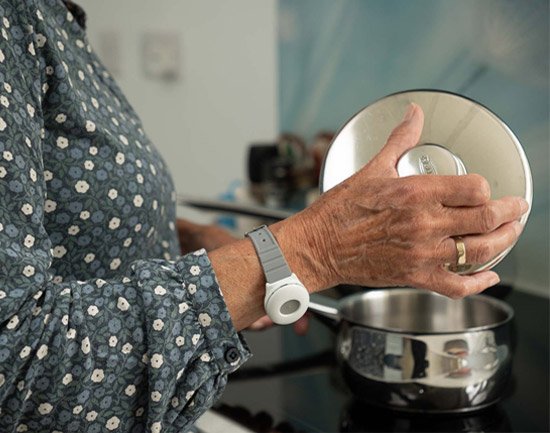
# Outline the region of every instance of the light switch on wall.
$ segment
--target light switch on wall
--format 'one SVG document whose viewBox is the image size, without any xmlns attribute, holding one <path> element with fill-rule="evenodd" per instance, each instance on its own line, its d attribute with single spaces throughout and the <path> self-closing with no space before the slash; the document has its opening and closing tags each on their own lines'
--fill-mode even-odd
<svg viewBox="0 0 550 433">
<path fill-rule="evenodd" d="M 146 77 L 161 81 L 175 81 L 179 80 L 181 73 L 181 48 L 179 38 L 179 34 L 175 32 L 148 32 L 143 35 L 142 44 L 142 57 L 143 71 Z"/>
</svg>

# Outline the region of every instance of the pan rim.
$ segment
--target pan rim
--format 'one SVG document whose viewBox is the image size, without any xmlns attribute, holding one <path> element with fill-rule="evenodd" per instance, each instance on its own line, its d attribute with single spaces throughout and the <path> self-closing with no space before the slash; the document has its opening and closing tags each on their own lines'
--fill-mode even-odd
<svg viewBox="0 0 550 433">
<path fill-rule="evenodd" d="M 378 296 L 382 293 L 401 293 L 403 294 L 420 292 L 429 296 L 441 297 L 448 300 L 452 300 L 443 295 L 428 290 L 409 287 L 401 287 L 397 288 L 390 288 L 374 289 L 342 298 L 338 302 L 338 310 L 343 322 L 363 328 L 370 329 L 386 333 L 392 333 L 404 335 L 411 335 L 418 336 L 423 335 L 427 336 L 436 335 L 455 335 L 492 330 L 499 328 L 511 322 L 515 316 L 514 310 L 510 305 L 503 301 L 487 295 L 478 294 L 457 300 L 472 299 L 486 303 L 500 310 L 506 315 L 505 319 L 486 325 L 463 328 L 462 330 L 444 331 L 414 331 L 393 327 L 383 327 L 370 325 L 351 320 L 343 311 L 345 306 L 357 302 L 358 299 L 364 299 L 370 297 Z"/>
</svg>

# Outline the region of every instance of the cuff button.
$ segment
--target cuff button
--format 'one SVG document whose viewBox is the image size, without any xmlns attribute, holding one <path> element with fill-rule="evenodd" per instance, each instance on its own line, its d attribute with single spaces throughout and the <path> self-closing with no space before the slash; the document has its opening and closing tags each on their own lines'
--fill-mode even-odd
<svg viewBox="0 0 550 433">
<path fill-rule="evenodd" d="M 225 353 L 224 357 L 226 361 L 227 362 L 231 364 L 235 363 L 236 362 L 240 359 L 240 355 L 238 349 L 235 347 L 230 347 Z"/>
</svg>

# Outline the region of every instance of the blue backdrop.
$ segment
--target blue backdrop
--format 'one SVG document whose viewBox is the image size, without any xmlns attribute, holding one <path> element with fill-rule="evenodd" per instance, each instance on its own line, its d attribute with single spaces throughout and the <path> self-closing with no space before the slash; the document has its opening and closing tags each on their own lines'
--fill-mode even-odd
<svg viewBox="0 0 550 433">
<path fill-rule="evenodd" d="M 520 138 L 530 162 L 534 178 L 534 205 L 527 228 L 515 249 L 498 268 L 504 281 L 509 281 L 524 289 L 548 294 L 549 242 L 549 188 L 548 167 L 549 161 L 548 2 L 544 0 L 457 0 L 279 0 L 280 127 L 282 131 L 294 132 L 310 139 L 318 130 L 337 129 L 352 115 L 365 105 L 389 93 L 412 88 L 437 88 L 461 93 L 481 102 L 502 117 Z"/>
</svg>

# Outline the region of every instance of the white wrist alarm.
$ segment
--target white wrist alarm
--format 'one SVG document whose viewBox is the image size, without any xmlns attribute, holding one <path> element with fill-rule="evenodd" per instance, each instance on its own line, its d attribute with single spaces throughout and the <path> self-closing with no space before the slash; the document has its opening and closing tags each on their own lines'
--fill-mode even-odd
<svg viewBox="0 0 550 433">
<path fill-rule="evenodd" d="M 264 307 L 267 314 L 274 323 L 283 325 L 293 323 L 303 316 L 309 306 L 309 294 L 306 288 L 290 269 L 275 238 L 267 226 L 263 225 L 245 234 L 252 240 L 257 253 L 266 278 L 266 292 L 264 300 Z"/>
</svg>

